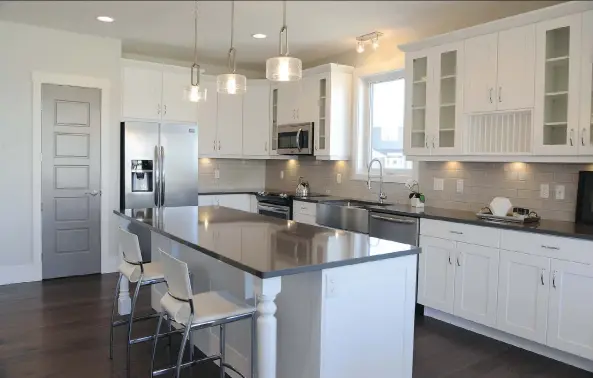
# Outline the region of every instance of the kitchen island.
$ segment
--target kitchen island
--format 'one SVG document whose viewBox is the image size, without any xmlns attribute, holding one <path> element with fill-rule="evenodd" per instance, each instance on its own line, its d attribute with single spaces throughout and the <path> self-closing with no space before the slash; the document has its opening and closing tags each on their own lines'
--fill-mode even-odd
<svg viewBox="0 0 593 378">
<path fill-rule="evenodd" d="M 416 268 L 418 248 L 361 234 L 308 225 L 222 207 L 199 207 L 194 206 L 113 211 L 121 219 L 120 226 L 127 228 L 131 224 L 148 228 L 151 232 L 152 256 L 157 261 L 159 247 L 188 263 L 193 275 L 193 290 L 197 293 L 210 290 L 226 290 L 257 306 L 257 358 L 258 378 L 335 377 L 388 376 L 412 378 L 412 370 Z M 248 376 L 250 355 L 249 326 L 237 323 L 228 328 L 227 352 L 228 360 Z M 205 354 L 216 353 L 216 336 L 207 329 L 197 336 L 195 343 Z M 153 290 L 153 307 L 159 310 L 159 300 L 167 288 L 157 286 Z M 127 285 L 122 285 L 122 304 L 128 295 Z"/>
</svg>

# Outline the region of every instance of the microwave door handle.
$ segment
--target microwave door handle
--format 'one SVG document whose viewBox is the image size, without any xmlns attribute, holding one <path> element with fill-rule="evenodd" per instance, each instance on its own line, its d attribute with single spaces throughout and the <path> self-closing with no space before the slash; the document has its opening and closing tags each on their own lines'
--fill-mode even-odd
<svg viewBox="0 0 593 378">
<path fill-rule="evenodd" d="M 299 128 L 299 130 L 297 132 L 296 138 L 297 148 L 299 152 L 301 151 L 300 138 L 302 132 L 302 128 Z"/>
</svg>

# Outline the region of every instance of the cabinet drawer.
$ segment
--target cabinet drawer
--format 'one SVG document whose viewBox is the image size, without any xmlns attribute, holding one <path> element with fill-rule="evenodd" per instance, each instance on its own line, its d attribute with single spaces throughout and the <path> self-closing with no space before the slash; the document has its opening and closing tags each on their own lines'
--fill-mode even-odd
<svg viewBox="0 0 593 378">
<path fill-rule="evenodd" d="M 293 219 L 295 222 L 308 224 L 311 225 L 317 225 L 316 223 L 316 219 L 314 216 L 303 214 L 294 214 Z"/>
<path fill-rule="evenodd" d="M 469 225 L 460 223 L 433 220 L 431 219 L 421 219 L 420 234 L 439 238 L 463 242 L 473 244 L 498 248 L 500 240 L 500 234 L 501 230 L 493 228 Z"/>
<path fill-rule="evenodd" d="M 501 249 L 526 253 L 562 260 L 570 261 L 587 264 L 593 264 L 593 242 L 584 240 L 546 235 L 524 232 L 503 230 L 501 240 Z"/>
<path fill-rule="evenodd" d="M 293 213 L 296 214 L 300 214 L 309 215 L 315 217 L 316 215 L 316 203 L 305 202 L 299 201 L 294 201 L 293 204 Z"/>
</svg>

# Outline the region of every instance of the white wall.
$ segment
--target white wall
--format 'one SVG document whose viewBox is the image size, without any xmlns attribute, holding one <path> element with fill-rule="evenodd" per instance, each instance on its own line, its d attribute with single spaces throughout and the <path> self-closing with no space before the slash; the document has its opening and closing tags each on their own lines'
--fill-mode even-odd
<svg viewBox="0 0 593 378">
<path fill-rule="evenodd" d="M 109 186 L 112 209 L 118 206 L 118 184 L 120 99 L 120 70 L 121 44 L 119 40 L 90 36 L 14 23 L 0 22 L 0 162 L 0 270 L 0 284 L 12 282 L 39 279 L 34 276 L 33 234 L 32 229 L 33 218 L 32 177 L 33 164 L 32 155 L 33 122 L 32 97 L 32 72 L 37 71 L 48 73 L 84 76 L 107 80 L 111 83 L 110 120 L 111 130 L 109 144 L 110 155 L 106 158 L 109 176 L 113 178 Z M 111 240 L 110 250 L 115 251 L 116 244 Z"/>
</svg>

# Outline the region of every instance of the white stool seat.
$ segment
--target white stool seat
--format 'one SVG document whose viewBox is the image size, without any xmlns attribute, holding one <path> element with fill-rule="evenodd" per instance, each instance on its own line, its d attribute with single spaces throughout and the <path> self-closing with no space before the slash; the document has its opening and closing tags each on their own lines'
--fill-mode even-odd
<svg viewBox="0 0 593 378">
<path fill-rule="evenodd" d="M 144 263 L 143 265 L 144 273 L 142 278 L 142 282 L 154 280 L 159 279 L 164 279 L 164 274 L 161 267 L 160 263 L 153 262 L 155 263 Z M 119 270 L 130 282 L 134 283 L 138 281 L 141 273 L 141 269 L 139 265 L 130 264 L 124 261 L 120 264 Z"/>
<path fill-rule="evenodd" d="M 235 298 L 227 292 L 205 292 L 193 296 L 194 314 L 192 324 L 200 324 L 241 315 L 252 314 L 257 310 L 253 307 L 249 306 Z M 191 312 L 189 303 L 179 301 L 167 294 L 165 294 L 161 301 L 161 306 L 172 316 L 174 321 L 186 326 Z"/>
</svg>

